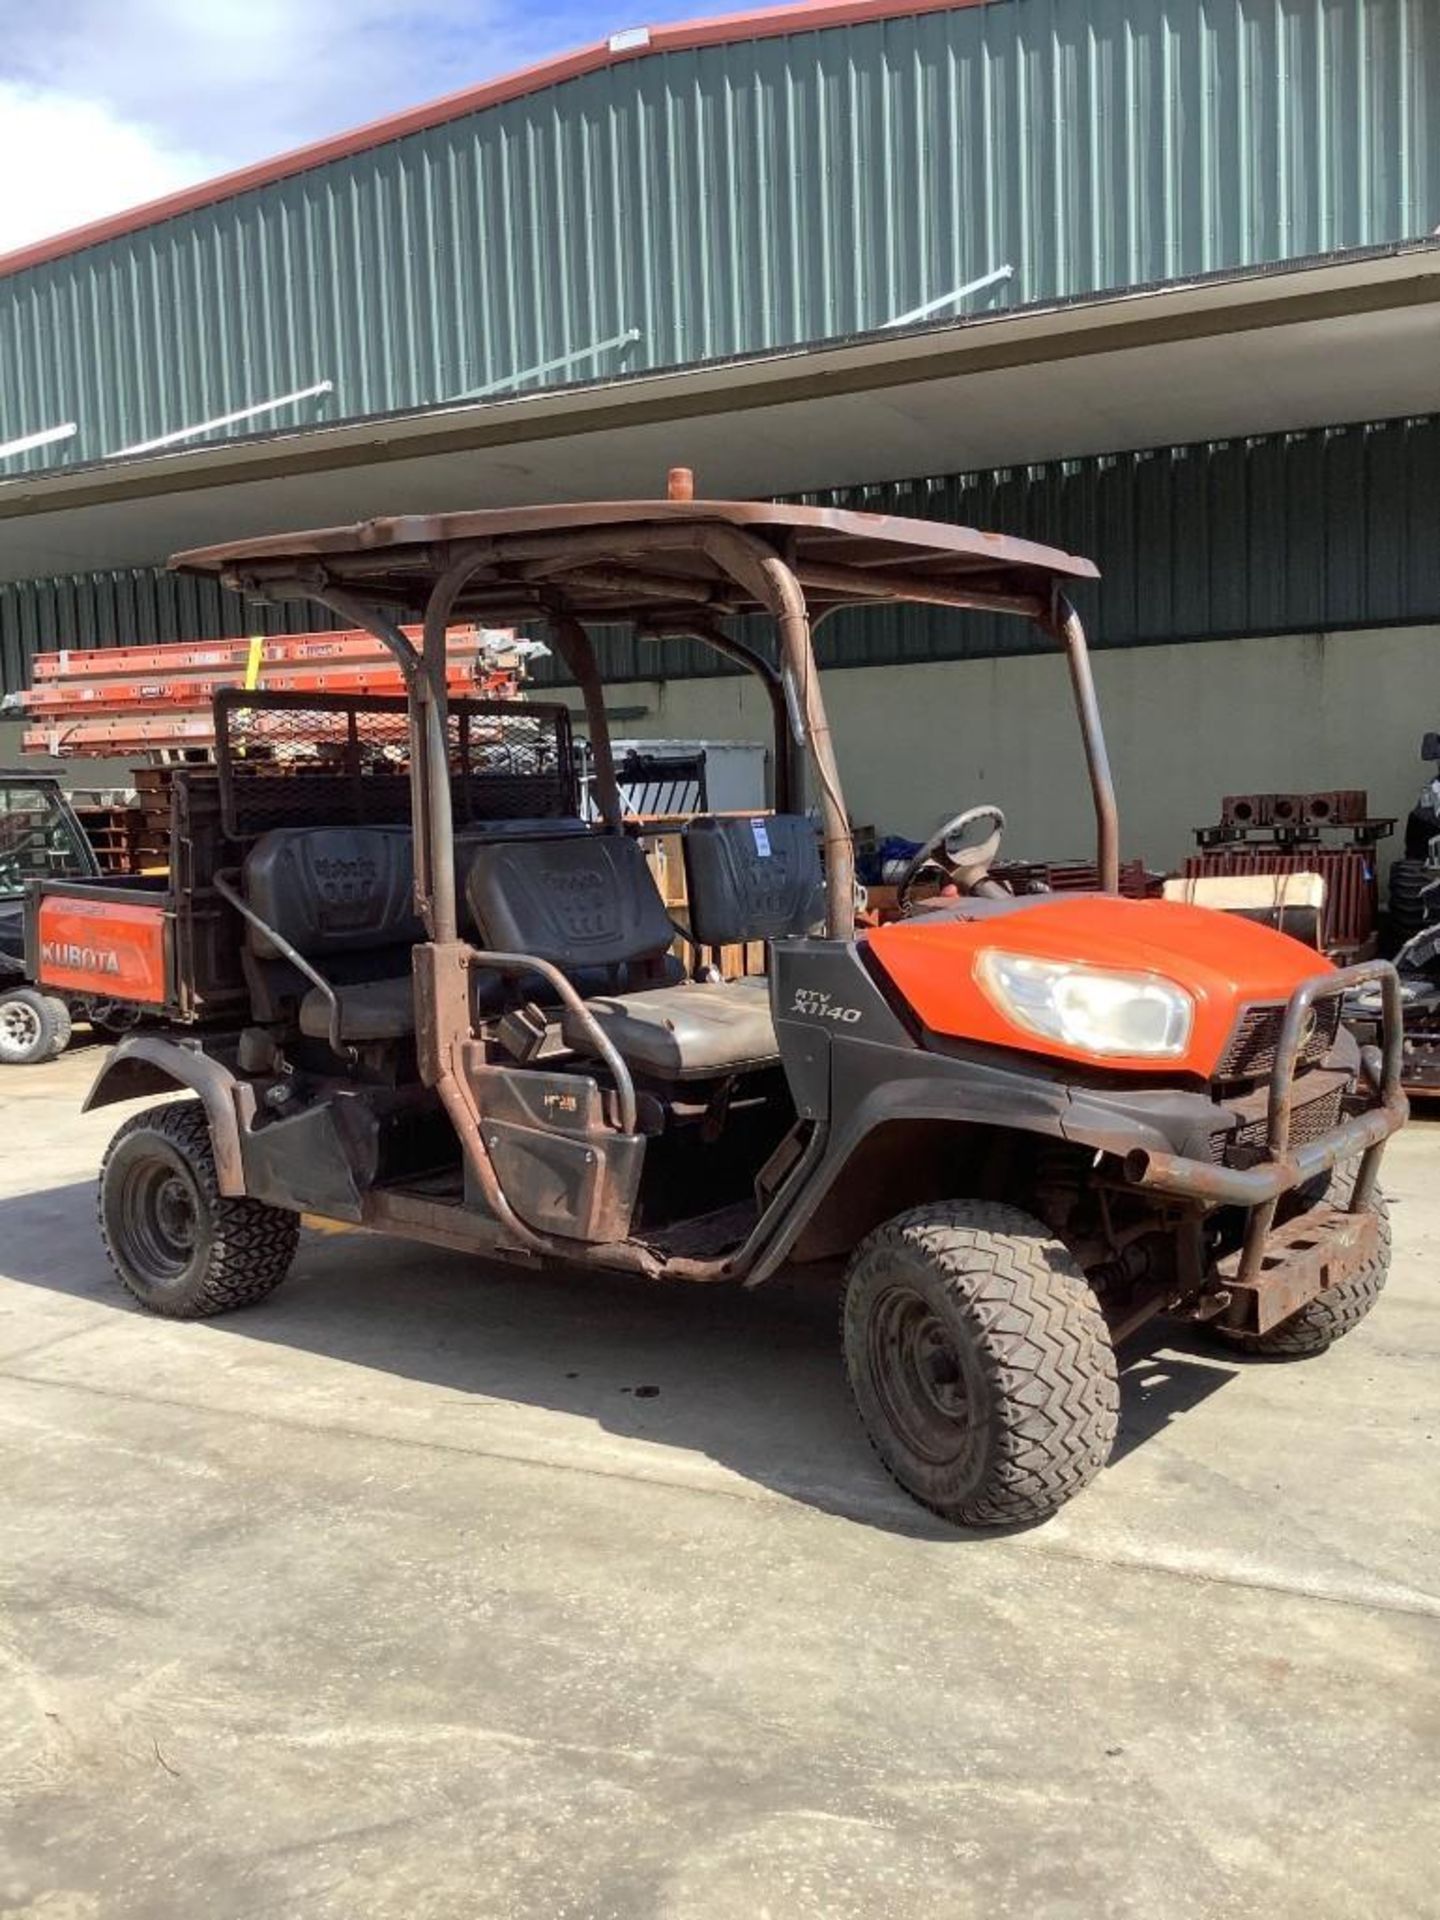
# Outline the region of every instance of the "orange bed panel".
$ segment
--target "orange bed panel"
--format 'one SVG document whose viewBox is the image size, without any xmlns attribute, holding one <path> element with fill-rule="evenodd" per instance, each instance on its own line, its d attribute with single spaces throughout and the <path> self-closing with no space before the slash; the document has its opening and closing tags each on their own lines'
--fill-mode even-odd
<svg viewBox="0 0 1440 1920">
<path fill-rule="evenodd" d="M 52 989 L 149 1006 L 163 1006 L 167 1000 L 167 915 L 163 905 L 76 899 L 50 895 L 42 899 L 39 910 L 39 984 Z"/>
</svg>

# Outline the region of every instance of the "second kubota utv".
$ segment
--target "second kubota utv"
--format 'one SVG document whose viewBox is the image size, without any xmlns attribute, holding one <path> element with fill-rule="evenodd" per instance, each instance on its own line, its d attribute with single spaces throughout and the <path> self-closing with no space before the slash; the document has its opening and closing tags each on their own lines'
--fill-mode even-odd
<svg viewBox="0 0 1440 1920">
<path fill-rule="evenodd" d="M 104 1009 L 38 989 L 27 969 L 25 947 L 25 901 L 28 884 L 36 878 L 95 878 L 100 866 L 80 820 L 55 774 L 0 768 L 0 1067 L 39 1064 L 64 1051 L 72 1035 L 72 1012 L 95 1018 Z"/>
<path fill-rule="evenodd" d="M 1383 1141 L 1403 1122 L 1394 975 L 1382 962 L 1340 971 L 1279 932 L 1197 907 L 1116 898 L 1117 819 L 1083 633 L 1065 590 L 1095 570 L 1074 556 L 964 528 L 806 507 L 691 500 L 681 479 L 670 499 L 393 519 L 188 553 L 172 563 L 266 600 L 311 599 L 380 637 L 403 665 L 407 704 L 227 693 L 217 701 L 219 829 L 168 895 L 43 886 L 32 901 L 33 949 L 132 970 L 140 1000 L 169 1007 L 178 1030 L 123 1041 L 90 1092 L 90 1107 L 181 1087 L 197 1097 L 141 1111 L 116 1134 L 101 1171 L 101 1229 L 120 1279 L 148 1308 L 189 1317 L 257 1301 L 286 1275 L 303 1212 L 504 1260 L 627 1271 L 650 1280 L 760 1284 L 785 1262 L 844 1262 L 843 1353 L 859 1410 L 883 1464 L 915 1498 L 961 1525 L 1016 1524 L 1045 1518 L 1101 1470 L 1117 1431 L 1116 1343 L 1159 1312 L 1183 1316 L 1252 1353 L 1315 1354 L 1361 1319 L 1384 1284 L 1389 1236 L 1375 1175 Z M 973 808 L 934 839 L 906 877 L 904 918 L 857 934 L 852 842 L 811 637 L 832 610 L 906 602 L 1027 617 L 1067 654 L 1097 816 L 1100 894 L 1014 897 L 989 877 L 1004 821 L 996 808 Z M 591 625 L 700 640 L 760 677 L 775 715 L 775 811 L 751 818 L 697 817 L 682 836 L 695 949 L 764 941 L 766 975 L 727 981 L 672 956 L 676 931 L 618 805 Z M 565 708 L 446 703 L 444 633 L 460 617 L 540 624 L 584 698 L 600 821 L 580 819 Z M 1338 1024 L 1342 993 L 1363 980 L 1381 987 L 1383 1044 L 1363 1054 Z M 419 649 L 398 630 L 415 613 L 425 622 Z M 820 837 L 801 808 L 807 767 Z"/>
</svg>

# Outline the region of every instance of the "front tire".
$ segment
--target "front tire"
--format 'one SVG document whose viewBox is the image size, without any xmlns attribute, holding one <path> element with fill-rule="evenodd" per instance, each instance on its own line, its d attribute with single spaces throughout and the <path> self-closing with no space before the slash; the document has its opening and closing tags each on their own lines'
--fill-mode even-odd
<svg viewBox="0 0 1440 1920">
<path fill-rule="evenodd" d="M 115 1135 L 102 1162 L 99 1184 L 99 1222 L 106 1251 L 121 1283 L 141 1305 L 160 1315 L 188 1319 L 208 1317 L 252 1304 L 268 1295 L 286 1276 L 298 1244 L 299 1216 L 249 1198 L 230 1198 L 220 1194 L 207 1118 L 199 1100 L 152 1106 L 126 1122 Z"/>
<path fill-rule="evenodd" d="M 1044 1520 L 1087 1485 L 1110 1458 L 1119 1417 L 1116 1360 L 1097 1300 L 1076 1261 L 1043 1224 L 1014 1206 L 955 1200 L 916 1208 L 881 1225 L 854 1252 L 847 1278 L 841 1331 L 851 1387 L 872 1444 L 891 1476 L 921 1504 L 961 1526 L 1016 1526 Z"/>
<path fill-rule="evenodd" d="M 1324 1351 L 1359 1324 L 1374 1307 L 1387 1280 L 1391 1257 L 1391 1226 L 1386 1199 L 1376 1188 L 1368 1207 L 1379 1219 L 1379 1246 L 1373 1259 L 1336 1286 L 1316 1296 L 1291 1317 L 1261 1335 L 1216 1326 L 1214 1330 L 1228 1345 L 1261 1358 L 1302 1359 Z M 1354 1158 L 1334 1167 L 1327 1183 L 1309 1198 L 1309 1204 L 1348 1205 L 1361 1162 Z"/>
</svg>

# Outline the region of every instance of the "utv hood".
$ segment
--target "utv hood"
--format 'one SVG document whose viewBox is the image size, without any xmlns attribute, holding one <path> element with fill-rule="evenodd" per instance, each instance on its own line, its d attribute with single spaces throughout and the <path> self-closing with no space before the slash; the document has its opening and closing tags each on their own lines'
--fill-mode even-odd
<svg viewBox="0 0 1440 1920">
<path fill-rule="evenodd" d="M 1101 969 L 1158 976 L 1187 990 L 1194 1002 L 1193 1024 L 1185 1056 L 1171 1059 L 1107 1057 L 1105 1067 L 1212 1076 L 1242 1012 L 1251 1006 L 1284 1003 L 1302 982 L 1335 970 L 1323 955 L 1276 931 L 1235 915 L 1177 902 L 1125 900 L 1106 895 L 1073 895 L 1024 900 L 968 918 L 966 908 L 938 911 L 877 929 L 868 936 L 867 951 L 924 1027 L 937 1034 L 1096 1064 L 1095 1055 L 1035 1035 L 1010 1020 L 980 984 L 975 964 L 986 949 Z"/>
</svg>

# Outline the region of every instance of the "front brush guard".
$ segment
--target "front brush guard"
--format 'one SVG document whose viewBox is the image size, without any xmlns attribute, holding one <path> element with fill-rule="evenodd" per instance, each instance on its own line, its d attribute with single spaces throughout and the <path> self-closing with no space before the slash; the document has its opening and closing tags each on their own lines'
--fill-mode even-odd
<svg viewBox="0 0 1440 1920">
<path fill-rule="evenodd" d="M 1383 1143 L 1406 1122 L 1409 1107 L 1400 1086 L 1403 1040 L 1400 978 L 1388 961 L 1372 960 L 1305 981 L 1292 995 L 1287 1005 L 1269 1083 L 1266 1158 L 1250 1168 L 1237 1169 L 1138 1147 L 1124 1157 L 1124 1176 L 1132 1186 L 1171 1197 L 1244 1208 L 1250 1213 L 1235 1279 L 1248 1286 L 1257 1279 L 1280 1198 L 1358 1154 L 1362 1161 L 1347 1207 L 1352 1214 L 1364 1211 L 1371 1197 Z M 1363 1072 L 1375 1096 L 1372 1104 L 1313 1141 L 1290 1147 L 1294 1081 L 1306 1019 L 1317 1000 L 1338 997 L 1370 983 L 1380 985 L 1382 1045 L 1362 1055 Z"/>
</svg>

